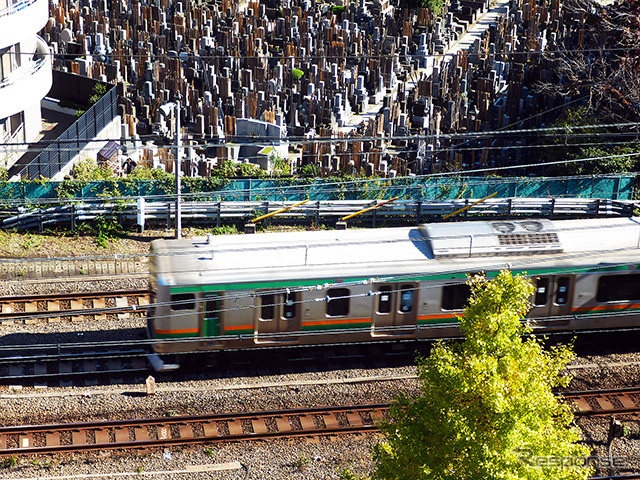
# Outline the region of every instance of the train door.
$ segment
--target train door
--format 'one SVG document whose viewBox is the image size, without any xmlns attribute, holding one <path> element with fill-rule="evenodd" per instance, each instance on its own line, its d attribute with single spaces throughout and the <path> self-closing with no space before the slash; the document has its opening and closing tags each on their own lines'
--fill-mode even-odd
<svg viewBox="0 0 640 480">
<path fill-rule="evenodd" d="M 532 301 L 533 305 L 528 315 L 533 318 L 555 316 L 567 315 L 571 313 L 571 302 L 575 280 L 573 275 L 567 275 L 565 276 L 549 276 L 537 278 L 534 283 L 535 288 Z"/>
<path fill-rule="evenodd" d="M 203 304 L 204 306 L 204 311 L 202 317 L 202 325 L 200 331 L 202 336 L 220 336 L 220 316 L 221 304 L 220 295 L 205 295 Z"/>
<path fill-rule="evenodd" d="M 374 295 L 373 310 L 372 314 L 374 335 L 382 335 L 402 332 L 394 332 L 394 327 L 406 325 L 415 325 L 416 321 L 417 298 L 418 286 L 414 283 L 397 283 L 393 284 L 387 284 L 376 287 L 376 294 Z"/>
<path fill-rule="evenodd" d="M 255 330 L 257 334 L 275 334 L 281 332 L 289 332 L 300 331 L 301 325 L 299 292 L 293 292 L 280 294 L 266 293 L 258 295 L 259 303 L 255 321 L 256 325 Z M 278 340 L 274 337 L 263 340 L 268 341 L 273 341 Z"/>
</svg>

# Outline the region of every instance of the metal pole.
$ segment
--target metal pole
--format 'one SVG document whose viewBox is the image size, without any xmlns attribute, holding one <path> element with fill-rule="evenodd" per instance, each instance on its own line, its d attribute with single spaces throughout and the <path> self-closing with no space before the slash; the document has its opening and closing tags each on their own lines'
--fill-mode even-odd
<svg viewBox="0 0 640 480">
<path fill-rule="evenodd" d="M 175 235 L 175 239 L 180 239 L 182 234 L 181 215 L 181 188 L 180 165 L 181 150 L 180 117 L 180 101 L 177 100 L 175 105 L 176 123 L 176 142 L 175 165 L 176 200 L 175 203 L 176 207 L 175 222 L 176 220 Z"/>
</svg>

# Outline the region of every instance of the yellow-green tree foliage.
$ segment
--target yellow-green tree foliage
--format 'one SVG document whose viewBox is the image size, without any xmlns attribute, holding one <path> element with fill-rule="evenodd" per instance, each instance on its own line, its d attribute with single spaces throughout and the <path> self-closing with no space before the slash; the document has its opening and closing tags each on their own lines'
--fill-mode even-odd
<svg viewBox="0 0 640 480">
<path fill-rule="evenodd" d="M 574 480 L 587 478 L 590 470 L 582 464 L 589 449 L 579 444 L 580 432 L 573 424 L 573 416 L 568 406 L 560 402 L 552 391 L 553 387 L 565 384 L 568 380 L 562 370 L 574 355 L 569 347 L 559 347 L 546 351 L 537 339 L 528 334 L 532 330 L 521 321 L 530 307 L 528 299 L 534 290 L 531 281 L 504 271 L 491 281 L 479 275 L 470 279 L 472 295 L 460 323 L 467 339 L 458 344 L 437 343 L 429 357 L 418 360 L 420 392 L 414 396 L 406 394 L 399 397 L 390 409 L 394 422 L 381 425 L 387 440 L 373 448 L 376 467 L 373 478 L 417 480 L 508 480 Z"/>
</svg>

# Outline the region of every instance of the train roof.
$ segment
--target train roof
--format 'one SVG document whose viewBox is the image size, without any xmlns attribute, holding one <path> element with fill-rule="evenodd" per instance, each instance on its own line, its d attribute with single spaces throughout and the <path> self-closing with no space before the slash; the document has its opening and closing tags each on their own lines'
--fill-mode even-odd
<svg viewBox="0 0 640 480">
<path fill-rule="evenodd" d="M 545 219 L 505 221 L 480 221 L 424 224 L 418 227 L 337 230 L 200 237 L 176 240 L 156 240 L 152 242 L 151 270 L 159 285 L 179 286 L 196 285 L 229 285 L 243 283 L 329 281 L 338 281 L 362 278 L 496 270 L 506 268 L 529 271 L 540 269 L 592 266 L 607 266 L 640 261 L 640 217 L 551 221 Z"/>
</svg>

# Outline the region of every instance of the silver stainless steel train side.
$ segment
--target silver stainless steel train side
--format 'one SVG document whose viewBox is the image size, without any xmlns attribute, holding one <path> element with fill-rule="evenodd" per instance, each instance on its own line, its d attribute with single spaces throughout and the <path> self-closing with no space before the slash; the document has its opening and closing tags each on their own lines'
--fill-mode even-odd
<svg viewBox="0 0 640 480">
<path fill-rule="evenodd" d="M 615 219 L 486 221 L 427 224 L 417 227 L 221 236 L 152 241 L 151 274 L 152 299 L 148 317 L 149 336 L 154 340 L 153 366 L 159 370 L 178 367 L 163 362 L 168 355 L 210 350 L 254 348 L 268 346 L 380 341 L 404 338 L 435 338 L 460 334 L 455 317 L 461 313 L 470 291 L 465 282 L 467 273 L 483 272 L 493 277 L 502 269 L 528 273 L 537 284 L 529 316 L 537 319 L 535 327 L 544 331 L 636 327 L 640 308 L 640 218 Z"/>
</svg>

